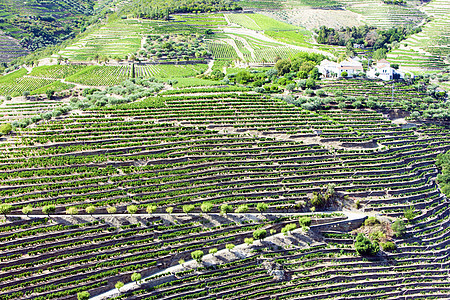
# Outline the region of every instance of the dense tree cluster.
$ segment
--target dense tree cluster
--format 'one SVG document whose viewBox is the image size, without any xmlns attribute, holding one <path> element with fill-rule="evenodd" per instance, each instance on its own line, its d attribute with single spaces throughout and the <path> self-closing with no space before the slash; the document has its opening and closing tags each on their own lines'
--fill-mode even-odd
<svg viewBox="0 0 450 300">
<path fill-rule="evenodd" d="M 373 242 L 368 238 L 361 233 L 359 233 L 356 238 L 354 246 L 356 251 L 359 255 L 367 256 L 371 256 L 376 255 L 379 251 L 379 246 L 377 242 Z"/>
<path fill-rule="evenodd" d="M 190 13 L 211 12 L 224 11 L 243 10 L 236 2 L 228 0 L 199 0 L 195 1 L 181 0 L 169 0 L 165 1 L 157 0 L 136 0 L 131 3 L 123 7 L 122 13 L 126 14 L 130 13 L 135 17 L 153 19 L 169 19 L 169 15 L 172 13 Z"/>
<path fill-rule="evenodd" d="M 211 54 L 208 50 L 204 40 L 204 36 L 188 35 L 148 35 L 144 46 L 145 50 L 142 50 L 134 56 L 139 59 L 146 60 L 148 59 L 157 60 L 199 60 L 210 56 Z"/>
<path fill-rule="evenodd" d="M 355 44 L 360 44 L 366 47 L 372 47 L 374 50 L 383 48 L 388 49 L 387 45 L 395 42 L 399 42 L 405 39 L 410 35 L 421 31 L 421 28 L 404 27 L 400 26 L 384 30 L 374 27 L 365 25 L 358 27 L 348 27 L 340 29 L 329 28 L 325 26 L 320 27 L 317 31 L 318 36 L 316 37 L 318 43 L 325 44 L 345 46 L 347 45 L 352 46 Z"/>
</svg>

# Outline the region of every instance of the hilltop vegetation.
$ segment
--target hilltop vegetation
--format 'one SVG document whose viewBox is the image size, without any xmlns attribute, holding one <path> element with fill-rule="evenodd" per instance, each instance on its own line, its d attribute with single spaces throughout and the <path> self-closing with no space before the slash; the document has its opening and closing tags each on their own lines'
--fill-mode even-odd
<svg viewBox="0 0 450 300">
<path fill-rule="evenodd" d="M 221 11 L 241 10 L 242 9 L 237 2 L 229 0 L 204 0 L 200 1 L 184 0 L 135 0 L 125 6 L 123 5 L 121 14 L 130 14 L 134 17 L 153 19 L 164 19 L 168 20 L 170 14 L 175 13 L 201 13 Z"/>
</svg>

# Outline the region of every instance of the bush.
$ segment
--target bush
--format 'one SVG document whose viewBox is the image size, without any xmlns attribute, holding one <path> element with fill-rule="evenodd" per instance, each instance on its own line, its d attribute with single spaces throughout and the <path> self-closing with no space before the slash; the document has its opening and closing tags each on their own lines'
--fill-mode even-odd
<svg viewBox="0 0 450 300">
<path fill-rule="evenodd" d="M 136 205 L 129 205 L 128 207 L 127 205 L 127 210 L 129 214 L 135 214 L 137 212 L 138 208 Z"/>
<path fill-rule="evenodd" d="M 348 77 L 348 73 L 345 71 L 341 73 L 341 77 Z"/>
<path fill-rule="evenodd" d="M 194 205 L 183 205 L 182 209 L 184 213 L 188 214 L 189 213 L 193 211 L 195 207 Z"/>
<path fill-rule="evenodd" d="M 209 212 L 213 209 L 214 205 L 210 202 L 205 202 L 201 204 L 201 208 L 202 212 Z"/>
<path fill-rule="evenodd" d="M 388 241 L 384 243 L 381 243 L 381 246 L 384 251 L 386 251 L 390 252 L 396 250 L 397 248 L 395 244 L 395 243 Z"/>
<path fill-rule="evenodd" d="M 404 233 L 406 228 L 403 220 L 399 219 L 397 219 L 393 224 L 391 227 L 394 233 L 394 236 L 398 238 L 402 237 Z"/>
<path fill-rule="evenodd" d="M 9 134 L 12 130 L 12 125 L 9 123 L 5 123 L 1 125 L 0 126 L 0 133 L 3 135 Z"/>
<path fill-rule="evenodd" d="M 281 231 L 282 233 L 286 233 L 296 229 L 297 228 L 296 224 L 292 223 L 293 224 L 288 224 L 284 226 L 286 227 L 283 227 Z"/>
<path fill-rule="evenodd" d="M 204 252 L 200 250 L 196 250 L 196 251 L 191 252 L 191 257 L 199 263 L 201 263 L 201 261 L 204 255 Z"/>
<path fill-rule="evenodd" d="M 137 273 L 133 273 L 131 276 L 131 280 L 135 282 L 138 282 L 141 278 L 141 274 Z"/>
<path fill-rule="evenodd" d="M 223 204 L 221 207 L 221 213 L 225 214 L 232 211 L 233 209 L 231 205 L 227 204 Z"/>
<path fill-rule="evenodd" d="M 267 231 L 263 229 L 258 229 L 253 232 L 253 238 L 256 239 L 260 240 L 264 239 L 267 235 Z"/>
<path fill-rule="evenodd" d="M 90 294 L 86 291 L 81 292 L 77 293 L 77 299 L 80 300 L 88 300 L 90 298 Z"/>
<path fill-rule="evenodd" d="M 367 226 L 371 226 L 381 223 L 375 218 L 377 217 L 369 217 L 365 220 L 364 225 Z"/>
<path fill-rule="evenodd" d="M 360 255 L 371 255 L 371 256 L 375 255 L 379 252 L 379 248 L 378 243 L 375 242 L 373 243 L 366 237 L 361 233 L 359 233 L 356 238 L 355 244 L 354 244 L 356 252 Z"/>
<path fill-rule="evenodd" d="M 299 222 L 300 226 L 305 227 L 310 227 L 311 225 L 311 218 L 309 217 L 301 217 L 300 219 L 299 217 Z"/>
</svg>

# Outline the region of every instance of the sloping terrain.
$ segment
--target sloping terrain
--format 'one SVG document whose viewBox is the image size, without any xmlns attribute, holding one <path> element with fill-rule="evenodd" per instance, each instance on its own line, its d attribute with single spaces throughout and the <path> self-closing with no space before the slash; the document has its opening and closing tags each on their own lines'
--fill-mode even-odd
<svg viewBox="0 0 450 300">
<path fill-rule="evenodd" d="M 335 109 L 318 113 L 310 112 L 260 94 L 233 91 L 229 88 L 200 88 L 162 92 L 161 96 L 134 103 L 75 112 L 60 119 L 53 119 L 19 131 L 11 138 L 17 146 L 3 144 L 1 171 L 2 178 L 1 201 L 13 205 L 6 222 L 2 226 L 1 299 L 73 299 L 76 293 L 87 290 L 92 296 L 113 289 L 117 281 L 130 282 L 130 275 L 136 271 L 144 277 L 158 274 L 182 259 L 188 261 L 193 250 L 228 249 L 217 253 L 217 259 L 209 258 L 198 268 L 191 262 L 173 276 L 159 275 L 120 298 L 127 299 L 207 299 L 212 297 L 226 299 L 267 299 L 274 295 L 281 299 L 294 298 L 309 299 L 343 297 L 397 298 L 401 296 L 447 298 L 450 292 L 446 275 L 449 264 L 448 200 L 439 190 L 434 180 L 439 172 L 435 165 L 435 156 L 450 149 L 448 129 L 432 126 L 404 129 L 376 111 Z M 394 239 L 389 228 L 384 238 L 395 240 L 397 251 L 366 257 L 358 255 L 353 247 L 354 230 L 361 222 L 346 221 L 349 215 L 337 213 L 312 214 L 311 210 L 355 209 L 355 202 L 364 216 L 383 215 L 387 225 L 412 207 L 414 213 L 401 237 Z M 258 229 L 263 229 L 276 241 L 256 242 L 248 252 L 227 245 L 242 245 Z M 277 241 L 277 235 L 288 224 L 293 236 L 290 243 Z M 304 215 L 311 217 L 312 223 L 301 230 L 292 231 Z M 329 197 L 323 204 L 310 197 L 315 192 Z M 20 209 L 30 206 L 31 223 Z M 201 206 L 205 201 L 212 204 L 206 213 Z M 258 208 L 260 203 L 268 204 L 265 209 Z M 372 228 L 369 222 L 364 230 Z"/>
</svg>

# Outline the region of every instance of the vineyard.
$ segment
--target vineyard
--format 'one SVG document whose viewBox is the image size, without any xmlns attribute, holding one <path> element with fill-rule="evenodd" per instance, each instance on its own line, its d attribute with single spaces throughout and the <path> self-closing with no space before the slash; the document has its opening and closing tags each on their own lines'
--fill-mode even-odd
<svg viewBox="0 0 450 300">
<path fill-rule="evenodd" d="M 52 47 L 0 67 L 0 160 L 0 300 L 223 300 L 352 299 L 357 300 L 450 299 L 450 101 L 442 87 L 449 83 L 448 54 L 448 4 L 446 0 L 392 2 L 373 0 L 309 0 L 287 1 L 271 0 L 167 2 L 132 0 L 32 0 L 22 3 L 7 0 L 0 4 L 2 18 L 37 33 L 20 40 L 42 47 L 51 41 L 38 38 L 38 33 L 57 28 L 65 33 Z M 368 40 L 381 43 L 372 56 L 387 54 L 392 67 L 431 72 L 414 77 L 410 73 L 401 80 L 368 79 L 363 72 L 379 59 L 352 61 L 359 71 L 354 76 L 324 77 L 317 67 L 343 61 L 361 49 L 352 43 Z M 313 31 L 320 22 L 334 27 L 374 24 L 384 29 L 399 25 L 416 26 L 428 17 L 420 32 L 389 38 L 372 28 L 369 35 L 360 28 L 344 29 L 348 43 L 317 44 L 313 38 L 340 39 L 332 30 Z M 0 36 L 0 57 L 10 60 L 27 53 L 12 39 Z M 17 33 L 19 29 L 1 25 L 0 29 Z M 354 70 L 342 62 L 339 70 Z M 240 6 L 253 9 L 240 11 Z"/>
<path fill-rule="evenodd" d="M 437 155 L 450 150 L 450 138 L 447 128 L 425 124 L 410 128 L 399 126 L 377 111 L 334 108 L 316 112 L 301 109 L 284 101 L 236 87 L 174 89 L 133 103 L 88 108 L 59 118 L 39 121 L 35 126 L 16 130 L 16 137 L 3 144 L 0 192 L 8 222 L 0 225 L 3 257 L 0 263 L 0 299 L 74 299 L 85 291 L 92 297 L 104 293 L 118 299 L 206 299 L 212 297 L 227 299 L 268 299 L 269 295 L 284 299 L 309 299 L 343 297 L 397 298 L 400 294 L 412 297 L 446 298 L 450 293 L 448 278 L 449 214 L 447 198 L 440 192 L 435 180 L 439 171 L 435 164 Z M 378 255 L 363 255 L 353 245 L 357 232 L 363 232 L 382 246 Z M 324 82 L 329 94 L 348 87 L 347 93 L 357 96 L 361 88 Z M 114 88 L 104 93 L 126 95 L 126 89 Z M 124 68 L 114 68 L 115 76 L 129 76 Z M 26 103 L 16 103 L 9 108 L 26 111 Z M 380 88 L 365 86 L 366 97 Z M 408 90 L 404 97 L 418 96 Z M 399 230 L 392 223 L 405 224 Z"/>
</svg>

